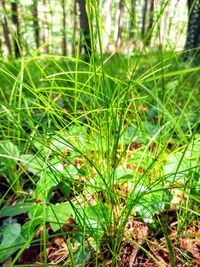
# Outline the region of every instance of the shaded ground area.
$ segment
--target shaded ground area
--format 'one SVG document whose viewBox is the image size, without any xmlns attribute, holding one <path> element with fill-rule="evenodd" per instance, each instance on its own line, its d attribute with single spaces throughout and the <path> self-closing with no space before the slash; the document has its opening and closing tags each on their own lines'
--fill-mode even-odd
<svg viewBox="0 0 200 267">
<path fill-rule="evenodd" d="M 180 235 L 180 229 L 177 229 L 176 210 L 167 210 L 157 215 L 157 220 L 159 220 L 161 226 L 155 230 L 150 228 L 147 224 L 137 218 L 133 217 L 129 219 L 124 232 L 124 236 L 120 246 L 120 254 L 118 257 L 118 263 L 112 266 L 111 254 L 106 246 L 102 252 L 103 257 L 100 255 L 93 249 L 93 253 L 88 253 L 92 248 L 89 237 L 85 242 L 85 257 L 88 258 L 88 263 L 84 266 L 95 266 L 96 256 L 97 254 L 98 262 L 98 266 L 135 267 L 133 266 L 142 267 L 155 267 L 159 266 L 166 267 L 174 266 L 181 267 L 196 267 L 200 266 L 200 231 L 199 222 L 189 225 L 186 229 L 182 229 L 182 233 Z M 31 246 L 23 252 L 16 264 L 21 264 L 34 266 L 34 264 L 42 264 L 46 261 L 50 264 L 63 264 L 63 266 L 69 266 L 71 260 L 70 252 L 77 253 L 78 249 L 78 245 L 75 243 L 69 243 L 72 235 L 78 230 L 76 223 L 73 219 L 68 219 L 62 230 L 54 233 L 51 229 L 48 223 L 45 230 L 48 234 L 46 244 L 46 248 L 38 242 L 38 239 L 42 238 L 43 234 L 42 230 L 38 232 L 36 237 Z M 13 260 L 14 256 L 8 259 L 2 266 L 5 266 Z M 21 221 L 26 220 L 26 216 L 19 218 Z M 160 228 L 167 227 L 164 231 Z"/>
</svg>

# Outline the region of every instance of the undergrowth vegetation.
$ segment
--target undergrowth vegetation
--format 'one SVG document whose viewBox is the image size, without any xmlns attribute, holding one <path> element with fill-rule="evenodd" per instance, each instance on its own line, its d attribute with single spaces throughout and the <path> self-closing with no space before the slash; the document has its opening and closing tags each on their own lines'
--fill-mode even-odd
<svg viewBox="0 0 200 267">
<path fill-rule="evenodd" d="M 163 53 L 126 56 L 115 54 L 102 57 L 95 56 L 88 62 L 78 58 L 47 56 L 24 58 L 14 62 L 1 63 L 0 80 L 0 180 L 1 184 L 0 264 L 9 259 L 9 267 L 26 263 L 26 254 L 37 254 L 37 260 L 20 266 L 45 266 L 49 264 L 71 266 L 126 266 L 123 257 L 128 242 L 133 244 L 147 255 L 158 266 L 164 266 L 153 249 L 149 251 L 147 246 L 153 247 L 149 231 L 161 232 L 166 244 L 170 266 L 176 266 L 177 262 L 186 263 L 190 266 L 195 266 L 195 256 L 188 247 L 183 246 L 174 251 L 174 240 L 169 238 L 171 216 L 165 212 L 176 214 L 176 238 L 183 238 L 189 235 L 187 231 L 189 225 L 198 226 L 199 210 L 199 160 L 200 156 L 199 85 L 199 68 L 187 63 L 182 63 L 180 55 L 174 52 Z M 144 222 L 134 236 L 129 229 L 136 229 L 135 222 Z M 56 254 L 56 245 L 61 252 Z M 58 243 L 58 237 L 62 240 L 62 244 Z M 54 243 L 53 249 L 50 243 Z"/>
</svg>

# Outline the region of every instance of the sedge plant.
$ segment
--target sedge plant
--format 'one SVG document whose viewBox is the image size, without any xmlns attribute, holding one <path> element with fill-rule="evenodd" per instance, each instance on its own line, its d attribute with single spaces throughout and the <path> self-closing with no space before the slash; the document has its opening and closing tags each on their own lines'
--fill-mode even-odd
<svg viewBox="0 0 200 267">
<path fill-rule="evenodd" d="M 92 49 L 90 60 L 86 62 L 78 54 L 75 58 L 47 55 L 22 58 L 18 61 L 14 73 L 8 64 L 1 64 L 1 79 L 8 79 L 10 86 L 6 92 L 2 85 L 1 91 L 0 128 L 1 141 L 0 146 L 1 167 L 0 173 L 6 184 L 6 192 L 1 192 L 2 199 L 0 217 L 2 221 L 1 230 L 0 261 L 3 262 L 17 251 L 9 266 L 20 263 L 20 258 L 26 248 L 39 242 L 42 253 L 37 262 L 48 266 L 48 264 L 72 266 L 105 266 L 109 262 L 110 266 L 114 266 L 122 260 L 123 243 L 132 242 L 148 255 L 157 265 L 161 266 L 155 255 L 147 250 L 142 244 L 150 242 L 147 234 L 139 242 L 135 236 L 126 236 L 127 224 L 139 217 L 152 228 L 160 227 L 166 242 L 169 258 L 170 266 L 176 266 L 176 261 L 173 245 L 169 237 L 169 222 L 156 219 L 156 215 L 174 205 L 176 209 L 179 236 L 190 222 L 188 218 L 190 213 L 194 221 L 198 218 L 199 149 L 200 141 L 198 133 L 199 121 L 193 116 L 198 112 L 198 83 L 194 83 L 199 67 L 184 68 L 179 62 L 179 55 L 173 50 L 168 52 L 162 51 L 157 55 L 152 52 L 144 58 L 145 48 L 144 44 L 138 54 L 128 57 L 115 53 L 108 56 L 103 56 L 101 36 L 102 24 L 95 0 L 92 9 L 88 4 L 88 12 L 94 12 L 89 18 L 91 45 Z M 61 235 L 66 243 L 65 254 L 51 261 L 46 253 L 48 249 L 48 240 Z M 17 222 L 15 216 L 26 212 L 28 219 L 22 226 Z M 9 197 L 15 193 L 20 201 L 15 205 L 9 205 Z M 97 38 L 93 31 L 91 17 L 95 19 L 97 30 Z M 152 27 L 157 25 L 165 7 L 164 5 Z M 17 230 L 14 237 L 8 234 L 11 228 Z M 95 53 L 95 43 L 98 42 L 100 54 Z M 14 153 L 9 152 L 6 146 L 13 146 Z M 182 196 L 182 201 L 178 200 L 177 192 Z M 141 72 L 141 68 L 145 65 L 149 66 Z M 50 224 L 51 232 L 46 226 Z M 35 237 L 39 230 L 40 236 Z"/>
</svg>

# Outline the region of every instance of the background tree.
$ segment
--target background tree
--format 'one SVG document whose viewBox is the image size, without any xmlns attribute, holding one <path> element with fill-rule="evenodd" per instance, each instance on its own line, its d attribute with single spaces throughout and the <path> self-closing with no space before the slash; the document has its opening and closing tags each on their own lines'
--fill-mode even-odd
<svg viewBox="0 0 200 267">
<path fill-rule="evenodd" d="M 106 12 L 107 16 L 106 14 L 105 27 L 105 32 L 104 39 L 105 51 L 106 53 L 110 53 L 112 49 L 111 48 L 111 43 L 110 41 L 112 29 L 112 0 L 106 0 L 105 3 L 104 8 L 104 12 Z"/>
<path fill-rule="evenodd" d="M 88 17 L 86 9 L 86 4 L 85 0 L 78 0 L 80 13 L 80 24 L 81 36 L 83 40 L 82 39 L 81 46 L 81 51 L 82 47 L 85 49 L 85 53 L 88 55 L 92 54 L 91 53 L 91 45 L 89 29 Z"/>
<path fill-rule="evenodd" d="M 146 20 L 147 10 L 148 4 L 148 0 L 144 0 L 143 12 L 142 17 L 142 26 L 141 33 L 142 39 L 144 39 L 146 32 Z"/>
<path fill-rule="evenodd" d="M 77 36 L 78 22 L 77 18 L 78 8 L 78 4 L 77 0 L 74 0 L 74 4 L 73 11 L 74 12 L 73 17 L 74 15 L 73 20 L 73 32 L 72 41 L 73 39 L 72 44 L 72 55 L 74 56 L 76 55 L 77 45 Z"/>
<path fill-rule="evenodd" d="M 14 44 L 15 58 L 20 57 L 20 47 L 19 49 L 20 43 L 20 34 L 19 27 L 20 29 L 19 25 L 18 10 L 18 4 L 15 0 L 15 2 L 11 2 L 12 19 L 14 35 Z"/>
<path fill-rule="evenodd" d="M 97 14 L 100 30 L 98 30 L 97 21 L 91 17 L 95 9 L 93 5 L 94 1 L 85 0 L 75 0 L 71 1 L 61 0 L 31 0 L 27 1 L 17 0 L 9 0 L 11 1 L 0 0 L 0 18 L 2 22 L 1 33 L 3 56 L 14 55 L 19 56 L 19 51 L 29 53 L 41 46 L 40 53 L 50 53 L 75 55 L 78 48 L 78 44 L 80 44 L 80 51 L 91 54 L 90 30 L 93 31 L 93 42 L 96 47 L 96 51 L 99 52 L 98 40 L 100 32 L 102 43 L 103 52 L 113 52 L 119 48 L 123 52 L 128 52 L 133 51 L 141 47 L 143 39 L 149 31 L 148 38 L 145 42 L 153 48 L 157 49 L 158 45 L 164 45 L 166 49 L 172 47 L 182 49 L 185 47 L 187 49 L 195 48 L 197 41 L 196 34 L 198 30 L 194 28 L 198 25 L 194 17 L 198 15 L 198 6 L 199 0 L 187 2 L 190 6 L 194 5 L 194 9 L 191 10 L 191 15 L 188 21 L 188 30 L 187 45 L 185 42 L 187 27 L 186 23 L 187 17 L 187 5 L 184 0 L 167 1 L 163 0 L 120 0 L 116 1 L 108 0 L 100 0 L 96 1 L 97 7 Z M 156 23 L 154 28 L 154 18 L 156 18 Z M 88 29 L 91 22 L 91 30 Z M 194 15 L 194 11 L 197 10 L 196 15 Z M 90 6 L 86 6 L 86 1 Z M 10 8 L 11 3 L 13 3 L 11 7 L 11 13 Z M 190 29 L 194 25 L 193 30 Z"/>
<path fill-rule="evenodd" d="M 63 33 L 62 40 L 62 52 L 63 56 L 66 56 L 67 54 L 67 38 L 66 23 L 66 11 L 65 4 L 65 0 L 61 0 L 62 10 L 63 15 L 62 20 Z"/>
<path fill-rule="evenodd" d="M 175 0 L 177 1 L 173 4 L 174 8 L 173 13 L 171 15 L 169 22 L 168 30 L 167 34 L 169 37 L 171 30 L 171 28 L 173 24 L 173 18 L 177 15 L 175 14 L 177 9 L 180 2 L 180 0 Z"/>
<path fill-rule="evenodd" d="M 162 15 L 161 20 L 159 24 L 159 34 L 158 39 L 159 37 L 159 43 L 158 48 L 160 49 L 162 46 L 164 42 L 165 37 L 167 32 L 167 23 L 169 15 L 169 6 L 166 6 Z M 166 5 L 165 4 L 165 3 L 163 0 L 162 6 Z"/>
<path fill-rule="evenodd" d="M 125 4 L 124 0 L 120 0 L 119 5 L 119 7 L 116 13 L 116 22 L 115 27 L 114 40 L 116 44 L 116 47 L 119 48 L 121 47 L 122 43 L 122 32 L 123 22 L 124 8 Z"/>
<path fill-rule="evenodd" d="M 129 39 L 132 40 L 134 35 L 135 19 L 135 14 L 136 4 L 136 0 L 131 0 L 130 16 L 130 24 L 129 35 Z"/>
<path fill-rule="evenodd" d="M 46 54 L 47 53 L 48 55 L 49 51 L 49 23 L 48 16 L 49 10 L 48 5 L 46 0 L 43 0 L 44 10 L 44 14 L 43 29 L 43 40 L 45 44 L 46 44 L 44 48 Z"/>
<path fill-rule="evenodd" d="M 9 55 L 12 56 L 12 48 L 11 43 L 9 30 L 6 15 L 5 17 L 6 11 L 5 4 L 5 0 L 1 0 L 2 7 L 4 15 L 3 13 L 3 16 L 2 21 L 3 31 L 5 42 L 5 46 L 6 44 L 7 50 Z"/>
<path fill-rule="evenodd" d="M 198 50 L 197 51 L 193 50 L 189 51 L 188 52 L 186 55 L 186 59 L 190 54 L 194 54 L 195 53 L 198 58 L 199 61 L 200 59 L 200 50 L 199 52 L 200 46 L 200 0 L 188 0 L 188 10 L 189 14 L 188 19 L 187 36 L 186 40 L 185 47 L 186 50 L 195 49 L 197 48 Z"/>
<path fill-rule="evenodd" d="M 153 22 L 154 18 L 154 0 L 152 0 L 150 1 L 149 12 L 149 22 L 147 28 L 147 32 L 150 33 L 148 32 L 152 31 Z M 150 45 L 151 35 L 153 34 L 150 34 L 148 39 L 146 45 Z"/>
<path fill-rule="evenodd" d="M 40 32 L 39 25 L 38 10 L 38 0 L 33 0 L 32 8 L 33 20 L 34 35 L 35 37 L 36 48 L 39 48 L 40 44 Z"/>
</svg>

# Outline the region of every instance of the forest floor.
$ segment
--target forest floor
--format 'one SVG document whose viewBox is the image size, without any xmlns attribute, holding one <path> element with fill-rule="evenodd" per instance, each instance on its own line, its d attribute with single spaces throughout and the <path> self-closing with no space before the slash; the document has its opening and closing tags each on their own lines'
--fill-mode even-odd
<svg viewBox="0 0 200 267">
<path fill-rule="evenodd" d="M 178 237 L 176 226 L 177 225 L 176 216 L 176 210 L 169 210 L 157 215 L 167 219 L 166 223 L 168 228 L 169 237 L 168 235 L 168 244 L 162 232 L 158 230 L 156 231 L 150 229 L 146 223 L 138 219 L 133 218 L 129 220 L 126 226 L 123 240 L 120 246 L 120 253 L 118 256 L 118 263 L 111 265 L 112 259 L 110 254 L 105 247 L 105 251 L 102 251 L 103 255 L 98 255 L 98 261 L 93 262 L 89 262 L 83 266 L 91 267 L 95 266 L 138 267 L 169 267 L 173 266 L 182 267 L 200 267 L 200 231 L 199 222 L 197 222 L 188 227 L 185 232 L 185 237 Z M 67 244 L 68 235 L 64 236 L 62 232 L 58 232 L 56 237 L 52 237 L 48 238 L 45 250 L 43 250 L 41 245 L 39 244 L 32 245 L 22 253 L 15 266 L 19 265 L 36 267 L 37 266 L 43 266 L 44 262 L 44 253 L 46 255 L 49 266 L 71 266 L 65 263 L 69 257 L 69 251 Z M 76 225 L 66 224 L 63 228 L 76 227 Z M 10 257 L 4 264 L 3 266 L 8 266 L 6 265 L 13 260 Z M 47 225 L 47 231 L 51 231 L 49 225 Z M 76 246 L 74 246 L 72 251 L 76 251 Z M 39 232 L 37 238 L 43 233 Z M 171 256 L 169 253 L 169 248 L 171 251 Z M 75 266 L 82 266 L 81 264 Z M 75 231 L 73 228 L 71 231 Z"/>
</svg>

